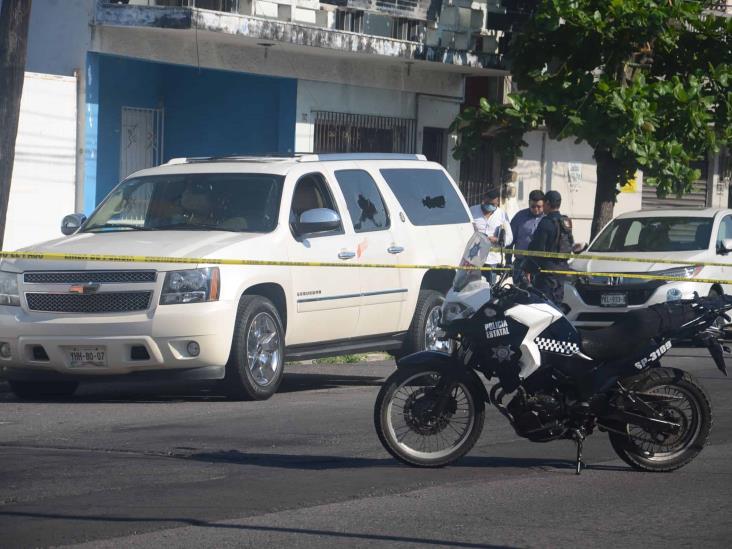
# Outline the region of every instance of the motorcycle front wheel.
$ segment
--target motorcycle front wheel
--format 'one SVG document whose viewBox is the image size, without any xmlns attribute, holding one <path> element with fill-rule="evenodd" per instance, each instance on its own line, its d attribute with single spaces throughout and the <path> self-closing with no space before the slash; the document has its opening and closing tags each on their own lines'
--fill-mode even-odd
<svg viewBox="0 0 732 549">
<path fill-rule="evenodd" d="M 479 381 L 476 376 L 465 373 L 457 373 L 450 369 L 433 366 L 423 367 L 401 367 L 384 382 L 376 401 L 374 411 L 375 428 L 382 445 L 393 457 L 409 465 L 421 467 L 440 467 L 455 461 L 467 453 L 479 438 L 484 424 L 485 406 L 481 390 L 476 385 Z"/>
<path fill-rule="evenodd" d="M 637 383 L 632 387 L 633 391 L 667 421 L 672 421 L 680 426 L 674 431 L 649 430 L 633 425 L 624 425 L 621 432 L 610 432 L 609 436 L 612 447 L 621 459 L 637 470 L 653 472 L 669 472 L 684 466 L 694 459 L 703 448 L 707 440 L 712 424 L 711 407 L 706 393 L 688 373 L 670 368 L 659 368 L 651 370 Z M 642 405 L 628 411 L 644 415 L 648 413 Z M 644 394 L 651 395 L 654 398 L 644 398 Z"/>
</svg>

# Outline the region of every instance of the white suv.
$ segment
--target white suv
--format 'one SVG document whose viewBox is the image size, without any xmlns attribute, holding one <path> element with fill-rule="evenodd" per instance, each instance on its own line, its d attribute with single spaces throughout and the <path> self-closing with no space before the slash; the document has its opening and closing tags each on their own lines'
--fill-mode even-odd
<svg viewBox="0 0 732 549">
<path fill-rule="evenodd" d="M 732 292 L 732 286 L 720 283 L 701 282 L 696 279 L 732 280 L 732 261 L 728 255 L 732 250 L 732 209 L 705 209 L 700 210 L 661 210 L 634 212 L 623 214 L 612 220 L 593 241 L 585 255 L 599 256 L 597 259 L 584 259 L 581 254 L 571 262 L 571 269 L 584 272 L 619 273 L 637 273 L 688 278 L 688 281 L 645 280 L 618 276 L 591 276 L 574 278 L 566 283 L 564 303 L 569 310 L 567 316 L 576 326 L 597 327 L 609 325 L 627 311 L 667 301 L 692 298 L 695 292 L 702 296 L 728 294 Z M 603 261 L 602 256 L 617 256 L 647 260 L 662 259 L 673 263 Z M 721 263 L 729 266 L 701 266 L 706 262 Z"/>
<path fill-rule="evenodd" d="M 122 375 L 128 379 L 162 375 L 164 379 L 221 379 L 232 398 L 263 399 L 272 396 L 281 381 L 285 357 L 291 360 L 384 349 L 397 354 L 445 346 L 438 329 L 440 306 L 454 274 L 450 270 L 424 269 L 213 265 L 205 260 L 218 258 L 358 264 L 455 265 L 473 229 L 465 200 L 444 168 L 417 155 L 335 154 L 280 158 L 235 157 L 173 160 L 165 165 L 135 173 L 117 186 L 87 219 L 77 214 L 65 217 L 62 230 L 70 236 L 31 247 L 36 252 L 204 258 L 194 264 L 13 260 L 0 261 L 0 373 L 19 397 L 70 395 L 85 378 Z"/>
</svg>

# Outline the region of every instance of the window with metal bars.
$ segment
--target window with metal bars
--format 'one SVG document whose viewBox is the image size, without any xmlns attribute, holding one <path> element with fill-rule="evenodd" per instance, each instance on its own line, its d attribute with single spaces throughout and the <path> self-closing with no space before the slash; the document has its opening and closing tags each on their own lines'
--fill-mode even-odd
<svg viewBox="0 0 732 549">
<path fill-rule="evenodd" d="M 338 10 L 336 13 L 335 29 L 340 30 L 358 33 L 362 33 L 363 29 L 364 11 Z"/>
<path fill-rule="evenodd" d="M 314 152 L 321 153 L 353 152 L 414 153 L 416 145 L 416 125 L 414 119 L 322 111 L 314 111 Z"/>
<path fill-rule="evenodd" d="M 392 38 L 401 40 L 417 42 L 420 38 L 420 34 L 423 26 L 422 22 L 406 18 L 394 18 L 392 29 Z"/>
</svg>

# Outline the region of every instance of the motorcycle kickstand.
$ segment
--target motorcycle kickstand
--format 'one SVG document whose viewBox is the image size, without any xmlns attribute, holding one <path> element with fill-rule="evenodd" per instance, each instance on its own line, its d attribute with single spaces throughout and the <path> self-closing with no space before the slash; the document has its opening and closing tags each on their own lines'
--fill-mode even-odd
<svg viewBox="0 0 732 549">
<path fill-rule="evenodd" d="M 576 457 L 576 475 L 579 475 L 583 466 L 587 467 L 582 460 L 583 440 L 584 442 L 585 437 L 584 433 L 580 429 L 576 429 L 573 433 L 573 438 L 576 443 L 577 450 Z"/>
</svg>

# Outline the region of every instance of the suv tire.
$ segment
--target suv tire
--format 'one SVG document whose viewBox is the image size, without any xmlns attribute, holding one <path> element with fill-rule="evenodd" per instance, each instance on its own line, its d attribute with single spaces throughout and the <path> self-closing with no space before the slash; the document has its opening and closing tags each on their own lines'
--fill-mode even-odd
<svg viewBox="0 0 732 549">
<path fill-rule="evenodd" d="M 226 395 L 236 400 L 266 400 L 276 393 L 283 377 L 284 369 L 284 332 L 279 312 L 270 300 L 258 295 L 243 295 L 240 301 L 235 324 L 231 353 L 226 368 L 224 382 Z"/>
<path fill-rule="evenodd" d="M 444 296 L 440 292 L 433 290 L 420 290 L 418 299 L 413 318 L 409 329 L 405 337 L 404 343 L 401 349 L 396 352 L 396 359 L 417 352 L 427 350 L 440 350 L 430 346 L 429 341 L 434 339 L 434 332 L 437 328 L 436 323 L 441 317 L 441 308 L 444 302 Z M 449 347 L 441 350 L 449 351 Z"/>
<path fill-rule="evenodd" d="M 50 400 L 72 396 L 78 387 L 79 383 L 74 381 L 44 382 L 34 382 L 9 380 L 8 383 L 13 394 L 20 399 L 25 400 Z"/>
</svg>

